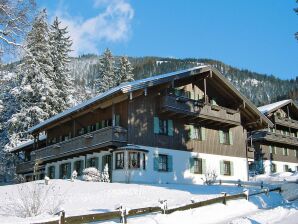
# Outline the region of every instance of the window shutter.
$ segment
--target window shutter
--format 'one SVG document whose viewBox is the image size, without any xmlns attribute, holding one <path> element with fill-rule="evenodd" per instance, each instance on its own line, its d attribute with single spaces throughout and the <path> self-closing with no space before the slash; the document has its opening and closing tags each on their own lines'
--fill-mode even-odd
<svg viewBox="0 0 298 224">
<path fill-rule="evenodd" d="M 193 173 L 194 173 L 194 159 L 195 158 L 191 157 L 189 159 L 190 168 L 190 172 Z"/>
<path fill-rule="evenodd" d="M 95 168 L 98 169 L 100 169 L 98 167 L 99 159 L 97 156 L 95 159 Z"/>
<path fill-rule="evenodd" d="M 189 135 L 190 139 L 195 139 L 195 133 L 194 126 L 193 125 L 189 125 L 190 129 Z"/>
<path fill-rule="evenodd" d="M 62 179 L 63 179 L 62 172 L 62 163 L 59 167 L 59 178 Z"/>
<path fill-rule="evenodd" d="M 173 170 L 173 157 L 170 155 L 167 156 L 168 166 L 168 172 L 172 172 Z"/>
<path fill-rule="evenodd" d="M 116 114 L 118 115 L 115 115 L 115 126 L 120 126 L 120 115 Z"/>
<path fill-rule="evenodd" d="M 154 117 L 154 132 L 155 134 L 159 134 L 159 118 L 158 117 Z"/>
<path fill-rule="evenodd" d="M 153 160 L 154 165 L 153 163 L 153 165 L 154 171 L 158 171 L 159 169 L 159 158 L 158 154 L 155 154 Z"/>
<path fill-rule="evenodd" d="M 67 178 L 69 178 L 70 180 L 71 176 L 71 163 L 68 163 L 67 166 Z"/>
<path fill-rule="evenodd" d="M 201 135 L 203 141 L 206 140 L 206 128 L 205 127 L 201 127 L 201 133 L 202 137 Z"/>
<path fill-rule="evenodd" d="M 206 172 L 206 159 L 203 159 L 201 160 L 202 164 L 202 174 L 205 174 Z"/>
<path fill-rule="evenodd" d="M 224 162 L 222 159 L 220 162 L 220 175 L 224 175 Z"/>
<path fill-rule="evenodd" d="M 91 164 L 91 159 L 89 159 L 91 158 L 87 159 L 87 163 L 86 168 L 89 168 Z"/>
<path fill-rule="evenodd" d="M 233 136 L 231 128 L 229 131 L 229 141 L 230 145 L 233 145 Z"/>
<path fill-rule="evenodd" d="M 234 176 L 234 168 L 233 163 L 234 162 L 230 161 L 230 175 L 233 176 Z"/>
<path fill-rule="evenodd" d="M 169 136 L 173 136 L 173 120 L 168 120 L 168 134 Z"/>
<path fill-rule="evenodd" d="M 100 123 L 98 121 L 96 124 L 96 130 L 100 129 Z"/>
<path fill-rule="evenodd" d="M 105 120 L 102 120 L 101 123 L 101 127 L 104 128 L 105 126 Z"/>
<path fill-rule="evenodd" d="M 194 92 L 195 91 L 191 91 L 190 94 L 190 99 L 194 99 L 193 100 L 195 99 Z"/>
<path fill-rule="evenodd" d="M 77 173 L 82 174 L 82 172 L 84 168 L 84 161 L 82 159 L 80 162 L 80 172 Z"/>
<path fill-rule="evenodd" d="M 219 130 L 219 141 L 222 145 L 224 143 L 224 139 L 223 132 L 222 130 Z"/>
</svg>

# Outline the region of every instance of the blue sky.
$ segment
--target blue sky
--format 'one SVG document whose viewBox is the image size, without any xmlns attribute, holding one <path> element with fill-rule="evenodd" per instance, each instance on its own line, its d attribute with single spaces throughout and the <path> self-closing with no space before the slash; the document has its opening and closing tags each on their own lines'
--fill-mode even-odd
<svg viewBox="0 0 298 224">
<path fill-rule="evenodd" d="M 298 41 L 294 39 L 294 34 L 298 29 L 298 16 L 294 13 L 293 8 L 298 6 L 294 0 L 243 0 L 239 1 L 233 0 L 83 0 L 37 0 L 38 8 L 47 7 L 50 21 L 56 14 L 69 29 L 74 42 L 73 49 L 73 55 L 79 55 L 83 53 L 94 53 L 101 54 L 106 47 L 110 48 L 115 55 L 143 56 L 156 56 L 182 58 L 191 57 L 216 59 L 239 68 L 243 68 L 262 73 L 272 74 L 284 79 L 295 78 L 298 74 Z"/>
</svg>

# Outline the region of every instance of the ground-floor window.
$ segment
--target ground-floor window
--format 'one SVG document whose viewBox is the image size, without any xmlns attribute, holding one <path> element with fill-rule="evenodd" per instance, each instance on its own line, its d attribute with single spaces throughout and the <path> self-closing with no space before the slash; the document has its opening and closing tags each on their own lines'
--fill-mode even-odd
<svg viewBox="0 0 298 224">
<path fill-rule="evenodd" d="M 55 179 L 55 166 L 49 166 L 48 169 L 48 174 L 47 174 L 50 179 Z"/>
<path fill-rule="evenodd" d="M 94 167 L 98 169 L 98 158 L 96 157 L 92 157 L 94 158 L 89 158 L 87 161 L 87 167 Z"/>
<path fill-rule="evenodd" d="M 74 168 L 73 169 L 77 172 L 78 176 L 81 176 L 82 175 L 84 166 L 83 165 L 83 160 L 77 160 L 79 161 L 75 161 L 74 164 Z"/>
<path fill-rule="evenodd" d="M 140 152 L 129 152 L 128 156 L 129 160 L 128 163 L 129 161 L 129 168 L 140 168 Z"/>
<path fill-rule="evenodd" d="M 173 162 L 172 156 L 170 155 L 160 154 L 156 154 L 154 157 L 154 169 L 155 171 L 166 172 L 172 172 Z"/>
<path fill-rule="evenodd" d="M 124 152 L 119 152 L 115 154 L 116 161 L 115 165 L 115 169 L 123 169 L 124 167 Z"/>
<path fill-rule="evenodd" d="M 233 162 L 224 160 L 220 162 L 220 174 L 222 175 L 229 176 L 233 176 Z"/>
<path fill-rule="evenodd" d="M 159 161 L 158 159 L 159 163 L 158 170 L 161 171 L 168 171 L 168 156 L 166 155 L 159 155 Z"/>
<path fill-rule="evenodd" d="M 271 172 L 274 173 L 276 172 L 276 164 L 272 163 L 271 168 Z"/>
<path fill-rule="evenodd" d="M 69 179 L 71 176 L 71 163 L 63 163 L 65 164 L 61 164 L 60 167 L 60 179 Z"/>
<path fill-rule="evenodd" d="M 284 172 L 288 172 L 289 170 L 289 166 L 288 165 L 284 165 Z"/>
<path fill-rule="evenodd" d="M 296 171 L 297 173 L 298 171 L 298 166 L 295 167 Z"/>
</svg>

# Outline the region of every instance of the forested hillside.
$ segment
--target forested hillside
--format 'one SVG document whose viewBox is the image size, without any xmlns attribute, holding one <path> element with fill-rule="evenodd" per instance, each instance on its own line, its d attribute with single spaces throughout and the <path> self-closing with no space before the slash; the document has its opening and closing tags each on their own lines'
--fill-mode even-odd
<svg viewBox="0 0 298 224">
<path fill-rule="evenodd" d="M 153 57 L 143 57 L 139 58 L 133 57 L 128 57 L 133 66 L 133 72 L 135 79 L 139 79 L 165 73 L 192 67 L 202 64 L 208 64 L 215 67 L 227 78 L 231 81 L 236 88 L 240 91 L 257 106 L 270 103 L 281 99 L 290 98 L 297 99 L 298 95 L 298 78 L 290 80 L 282 80 L 272 75 L 261 74 L 247 70 L 238 69 L 229 65 L 227 65 L 219 61 L 208 59 L 177 59 Z M 91 55 L 85 55 L 78 58 L 72 58 L 72 62 L 69 64 L 76 84 L 82 88 L 86 88 L 92 92 L 95 78 L 99 72 L 99 65 L 98 67 L 99 56 Z"/>
</svg>

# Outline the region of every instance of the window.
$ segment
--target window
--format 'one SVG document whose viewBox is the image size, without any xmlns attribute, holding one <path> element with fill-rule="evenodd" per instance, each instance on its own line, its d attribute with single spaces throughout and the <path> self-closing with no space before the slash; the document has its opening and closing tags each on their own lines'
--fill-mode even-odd
<svg viewBox="0 0 298 224">
<path fill-rule="evenodd" d="M 85 132 L 84 128 L 82 128 L 77 131 L 78 136 L 85 134 Z"/>
<path fill-rule="evenodd" d="M 295 167 L 296 171 L 297 173 L 298 171 L 298 166 Z"/>
<path fill-rule="evenodd" d="M 63 163 L 65 164 L 61 164 L 60 167 L 60 179 L 69 179 L 71 176 L 71 164 L 69 163 Z"/>
<path fill-rule="evenodd" d="M 51 179 L 55 179 L 55 166 L 49 166 L 48 169 L 48 177 Z"/>
<path fill-rule="evenodd" d="M 272 163 L 271 168 L 271 172 L 274 173 L 276 172 L 276 164 Z"/>
<path fill-rule="evenodd" d="M 115 154 L 116 160 L 115 169 L 123 169 L 124 167 L 124 152 L 119 152 Z"/>
<path fill-rule="evenodd" d="M 222 160 L 221 162 L 220 160 L 220 174 L 222 175 L 229 176 L 233 176 L 233 171 L 234 173 L 233 166 L 233 162 L 229 161 Z"/>
<path fill-rule="evenodd" d="M 298 150 L 296 148 L 295 153 L 295 157 L 298 157 Z"/>
<path fill-rule="evenodd" d="M 196 174 L 200 174 L 204 173 L 202 171 L 202 159 L 200 158 L 194 158 L 194 173 Z"/>
<path fill-rule="evenodd" d="M 289 170 L 289 166 L 288 165 L 284 165 L 284 172 L 288 172 Z"/>
<path fill-rule="evenodd" d="M 154 133 L 157 134 L 172 136 L 173 136 L 173 120 L 167 120 L 159 119 L 158 117 L 154 117 Z"/>
<path fill-rule="evenodd" d="M 190 131 L 189 135 L 190 139 L 200 140 L 204 140 L 203 139 L 205 135 L 205 129 L 204 129 L 201 127 L 195 127 L 192 125 L 190 125 Z"/>
<path fill-rule="evenodd" d="M 272 154 L 276 154 L 276 146 L 271 146 L 270 144 L 269 149 L 270 153 Z"/>
<path fill-rule="evenodd" d="M 92 157 L 94 158 L 89 158 L 87 162 L 87 167 L 93 167 L 98 168 L 98 158 L 96 157 Z"/>
<path fill-rule="evenodd" d="M 83 161 L 81 160 L 77 161 L 75 161 L 74 164 L 74 170 L 78 171 L 77 172 L 78 176 L 81 176 L 83 171 Z"/>
<path fill-rule="evenodd" d="M 232 134 L 231 130 L 220 130 L 219 133 L 219 139 L 221 144 L 228 144 L 232 145 L 233 143 Z"/>
<path fill-rule="evenodd" d="M 158 168 L 159 171 L 168 171 L 168 157 L 169 156 L 165 155 L 160 154 L 158 158 L 159 163 Z"/>
<path fill-rule="evenodd" d="M 140 152 L 129 152 L 129 168 L 140 168 Z"/>
<path fill-rule="evenodd" d="M 289 151 L 288 148 L 283 148 L 283 154 L 284 156 L 288 156 L 289 155 Z"/>
</svg>

